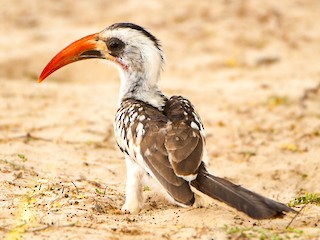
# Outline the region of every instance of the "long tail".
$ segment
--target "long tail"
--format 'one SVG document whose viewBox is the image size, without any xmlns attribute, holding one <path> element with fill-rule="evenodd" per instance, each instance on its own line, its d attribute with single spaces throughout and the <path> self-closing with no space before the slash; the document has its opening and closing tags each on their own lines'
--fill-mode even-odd
<svg viewBox="0 0 320 240">
<path fill-rule="evenodd" d="M 256 193 L 250 191 L 238 185 L 236 185 L 229 181 L 212 175 L 207 171 L 203 163 L 199 166 L 199 170 L 197 178 L 191 182 L 191 185 L 203 193 L 213 198 L 221 201 L 236 209 L 245 213 L 252 218 L 257 219 L 263 219 L 279 217 L 283 216 L 285 212 L 296 211 L 291 208 L 281 203 L 268 198 L 262 196 Z"/>
</svg>

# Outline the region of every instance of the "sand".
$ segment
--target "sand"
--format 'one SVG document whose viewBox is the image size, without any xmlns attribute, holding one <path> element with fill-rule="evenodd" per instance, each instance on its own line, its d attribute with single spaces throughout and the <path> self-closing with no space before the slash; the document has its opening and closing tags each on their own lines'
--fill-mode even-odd
<svg viewBox="0 0 320 240">
<path fill-rule="evenodd" d="M 206 208 L 183 208 L 171 205 L 151 189 L 144 187 L 145 208 L 137 215 L 122 214 L 119 210 L 125 199 L 125 163 L 123 155 L 117 148 L 113 134 L 113 120 L 117 108 L 119 85 L 118 73 L 114 68 L 100 60 L 84 61 L 70 65 L 58 71 L 39 85 L 36 80 L 46 63 L 61 49 L 76 39 L 101 30 L 112 23 L 128 21 L 144 26 L 160 39 L 167 60 L 160 85 L 166 95 L 183 95 L 192 101 L 202 118 L 207 135 L 208 167 L 211 172 L 285 204 L 306 193 L 319 193 L 320 185 L 320 43 L 319 4 L 318 0 L 248 1 L 141 1 L 74 1 L 0 0 L 0 173 L 0 239 L 260 239 L 318 239 L 320 235 L 320 207 L 315 204 L 300 205 L 295 208 L 300 214 L 289 214 L 281 219 L 257 221 L 215 200 Z"/>
</svg>

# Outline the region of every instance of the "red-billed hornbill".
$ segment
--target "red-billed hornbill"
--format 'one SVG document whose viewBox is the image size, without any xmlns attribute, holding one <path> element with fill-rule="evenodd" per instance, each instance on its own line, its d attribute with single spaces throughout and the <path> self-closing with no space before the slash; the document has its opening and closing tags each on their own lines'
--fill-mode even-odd
<svg viewBox="0 0 320 240">
<path fill-rule="evenodd" d="M 87 36 L 72 43 L 56 55 L 48 64 L 39 77 L 39 83 L 62 66 L 81 60 L 95 58 L 111 60 L 118 68 L 120 73 L 121 83 L 119 101 L 119 108 L 116 114 L 114 128 L 118 146 L 125 155 L 127 172 L 126 191 L 126 199 L 122 208 L 123 212 L 137 213 L 142 209 L 143 201 L 141 184 L 146 180 L 147 184 L 152 180 L 171 201 L 180 206 L 189 206 L 194 205 L 198 196 L 195 192 L 194 188 L 211 197 L 219 200 L 245 213 L 253 218 L 262 219 L 282 216 L 284 212 L 294 211 L 285 205 L 250 191 L 229 181 L 212 175 L 207 171 L 204 161 L 206 155 L 205 146 L 205 136 L 203 126 L 199 116 L 190 101 L 180 96 L 166 97 L 159 89 L 157 84 L 163 64 L 163 54 L 158 41 L 155 37 L 143 28 L 131 23 L 116 23 L 98 33 Z"/>
</svg>

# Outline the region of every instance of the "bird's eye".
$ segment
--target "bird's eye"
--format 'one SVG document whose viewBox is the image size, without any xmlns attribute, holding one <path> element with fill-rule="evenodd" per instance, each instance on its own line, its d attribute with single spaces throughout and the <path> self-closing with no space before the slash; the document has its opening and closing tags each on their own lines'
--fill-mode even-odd
<svg viewBox="0 0 320 240">
<path fill-rule="evenodd" d="M 125 46 L 125 43 L 119 39 L 117 38 L 109 38 L 111 39 L 107 39 L 106 43 L 107 47 L 110 52 L 110 55 L 114 56 L 118 56 L 121 52 Z"/>
</svg>

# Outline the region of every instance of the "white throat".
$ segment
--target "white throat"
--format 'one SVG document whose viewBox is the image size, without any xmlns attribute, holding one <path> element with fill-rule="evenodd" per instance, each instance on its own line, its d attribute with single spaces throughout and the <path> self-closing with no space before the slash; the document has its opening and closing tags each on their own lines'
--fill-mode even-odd
<svg viewBox="0 0 320 240">
<path fill-rule="evenodd" d="M 130 69 L 126 70 L 120 69 L 120 77 L 121 83 L 119 97 L 119 106 L 123 99 L 127 98 L 131 98 L 145 102 L 157 108 L 162 108 L 165 103 L 165 98 L 159 89 L 157 84 L 159 76 L 160 68 L 158 73 L 155 71 L 150 73 L 150 71 L 139 71 L 132 69 L 128 68 Z M 149 70 L 153 70 L 150 67 Z"/>
<path fill-rule="evenodd" d="M 123 98 L 133 98 L 150 104 L 157 108 L 161 108 L 165 104 L 164 102 L 165 98 L 159 89 L 157 84 L 159 79 L 163 60 L 160 50 L 158 49 L 152 44 L 151 46 L 145 45 L 138 48 L 142 51 L 138 53 L 133 51 L 128 53 L 128 59 L 135 59 L 124 63 L 128 68 L 123 70 L 120 66 L 120 75 L 121 83 L 119 99 L 120 103 Z M 126 59 L 121 59 L 124 61 Z"/>
</svg>

